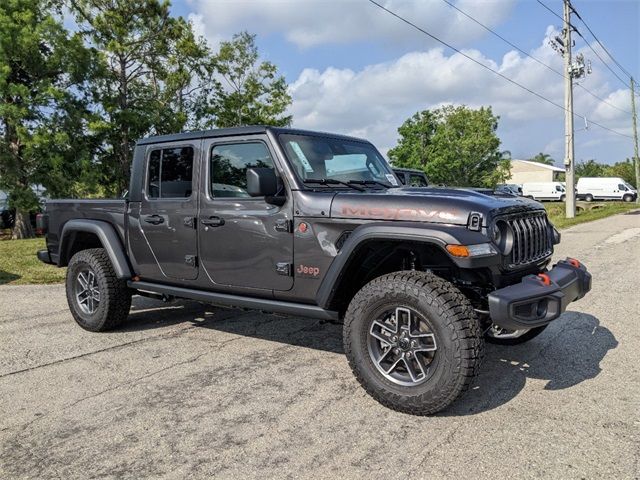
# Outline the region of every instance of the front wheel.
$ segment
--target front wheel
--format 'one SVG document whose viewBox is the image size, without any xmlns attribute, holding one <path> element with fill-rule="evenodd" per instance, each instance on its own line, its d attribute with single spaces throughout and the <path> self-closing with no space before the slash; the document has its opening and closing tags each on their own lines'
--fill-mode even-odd
<svg viewBox="0 0 640 480">
<path fill-rule="evenodd" d="M 592 202 L 594 199 L 593 195 L 589 194 L 586 194 L 584 198 L 586 202 Z"/>
<path fill-rule="evenodd" d="M 625 196 L 624 194 L 623 201 L 626 202 L 632 202 L 634 199 L 633 195 L 627 194 Z"/>
<path fill-rule="evenodd" d="M 516 345 L 527 342 L 541 334 L 547 327 L 547 325 L 528 329 L 514 330 L 510 330 L 504 329 L 496 325 L 492 325 L 485 333 L 485 340 L 489 343 L 501 345 Z"/>
<path fill-rule="evenodd" d="M 109 257 L 102 248 L 83 250 L 75 254 L 71 259 L 67 268 L 66 285 L 66 293 L 69 306 L 72 314 L 77 323 L 84 329 L 91 331 L 104 331 L 116 327 L 126 319 L 129 313 L 132 294 L 125 281 L 117 278 Z"/>
<path fill-rule="evenodd" d="M 350 365 L 358 381 L 369 394 L 385 406 L 402 412 L 419 415 L 433 414 L 446 408 L 469 386 L 479 370 L 484 345 L 479 324 L 471 305 L 465 296 L 450 283 L 430 273 L 414 271 L 390 273 L 375 279 L 366 285 L 354 296 L 345 315 L 344 328 L 344 348 Z"/>
</svg>

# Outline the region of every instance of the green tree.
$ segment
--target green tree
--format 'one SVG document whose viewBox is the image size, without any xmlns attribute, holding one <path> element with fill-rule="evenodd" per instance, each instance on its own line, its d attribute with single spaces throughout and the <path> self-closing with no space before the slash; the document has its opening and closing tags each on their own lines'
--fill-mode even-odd
<svg viewBox="0 0 640 480">
<path fill-rule="evenodd" d="M 631 159 L 627 158 L 626 160 L 621 162 L 617 162 L 614 164 L 607 167 L 607 175 L 610 176 L 619 177 L 623 179 L 630 184 L 635 188 L 636 186 L 636 178 L 634 164 Z"/>
<path fill-rule="evenodd" d="M 197 100 L 202 78 L 209 77 L 210 53 L 204 41 L 195 38 L 190 24 L 181 17 L 170 17 L 170 2 L 157 0 L 70 0 L 71 8 L 89 44 L 100 52 L 98 67 L 93 83 L 95 119 L 89 125 L 98 147 L 96 168 L 100 169 L 101 181 L 109 194 L 119 194 L 127 186 L 134 142 L 143 136 L 181 131 L 188 123 L 198 123 L 192 114 L 201 110 L 192 105 Z"/>
<path fill-rule="evenodd" d="M 500 141 L 497 135 L 498 117 L 493 114 L 491 108 L 471 109 L 465 106 L 446 106 L 436 110 L 419 112 L 404 122 L 398 130 L 400 137 L 398 145 L 389 151 L 389 156 L 394 166 L 424 170 L 431 182 L 457 186 L 491 187 L 509 178 L 510 159 L 508 153 L 499 151 Z"/>
<path fill-rule="evenodd" d="M 23 238 L 34 236 L 29 219 L 29 212 L 38 208 L 38 200 L 31 187 L 39 183 L 51 192 L 63 191 L 69 178 L 76 177 L 82 163 L 88 161 L 88 151 L 81 146 L 87 109 L 83 97 L 86 77 L 91 61 L 91 54 L 83 45 L 79 34 L 69 35 L 63 26 L 55 3 L 43 0 L 13 0 L 0 3 L 0 187 L 8 192 L 10 205 L 17 210 L 13 238 Z"/>
<path fill-rule="evenodd" d="M 603 164 L 599 163 L 594 158 L 589 160 L 580 162 L 576 164 L 575 169 L 575 173 L 577 178 L 584 177 L 596 177 L 607 176 L 608 165 Z"/>
<path fill-rule="evenodd" d="M 279 75 L 277 68 L 272 62 L 260 61 L 258 49 L 255 43 L 255 36 L 246 32 L 242 32 L 233 36 L 231 41 L 222 42 L 220 49 L 214 60 L 216 74 L 212 78 L 211 93 L 206 110 L 206 127 L 228 127 L 261 124 L 277 126 L 289 126 L 293 117 L 285 114 L 291 100 L 284 77 Z"/>
<path fill-rule="evenodd" d="M 541 152 L 528 160 L 531 161 L 541 163 L 547 165 L 553 165 L 555 164 L 555 160 L 548 154 L 546 154 Z"/>
</svg>

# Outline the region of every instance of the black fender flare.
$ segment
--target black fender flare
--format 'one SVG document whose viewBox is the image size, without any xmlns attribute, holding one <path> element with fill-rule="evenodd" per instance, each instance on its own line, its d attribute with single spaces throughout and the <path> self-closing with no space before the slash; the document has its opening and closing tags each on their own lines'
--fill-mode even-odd
<svg viewBox="0 0 640 480">
<path fill-rule="evenodd" d="M 487 237 L 483 232 L 472 231 L 461 225 L 435 224 L 418 224 L 410 222 L 388 222 L 380 223 L 376 222 L 362 225 L 356 228 L 346 241 L 343 247 L 333 260 L 326 273 L 316 294 L 316 301 L 319 306 L 327 308 L 333 298 L 351 258 L 364 243 L 376 240 L 400 240 L 432 244 L 442 249 L 459 268 L 479 268 L 499 264 L 500 260 L 499 254 L 473 258 L 460 258 L 449 255 L 445 247 L 450 244 L 470 245 L 489 242 Z"/>
<path fill-rule="evenodd" d="M 70 242 L 74 232 L 84 232 L 91 233 L 97 236 L 110 259 L 115 271 L 117 277 L 123 279 L 130 279 L 132 275 L 131 269 L 121 239 L 112 225 L 105 221 L 85 219 L 74 219 L 65 223 L 61 233 L 60 256 L 58 263 L 59 266 L 67 266 L 69 261 Z"/>
</svg>

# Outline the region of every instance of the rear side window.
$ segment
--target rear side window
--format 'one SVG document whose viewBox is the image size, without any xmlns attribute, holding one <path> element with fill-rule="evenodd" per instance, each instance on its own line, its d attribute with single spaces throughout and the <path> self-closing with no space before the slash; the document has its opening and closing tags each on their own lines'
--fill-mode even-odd
<svg viewBox="0 0 640 480">
<path fill-rule="evenodd" d="M 411 174 L 410 177 L 410 186 L 415 187 L 427 187 L 427 183 L 422 175 Z"/>
<path fill-rule="evenodd" d="M 148 176 L 147 193 L 149 198 L 187 198 L 191 196 L 192 190 L 192 183 L 193 161 L 194 151 L 192 147 L 178 147 L 159 150 L 154 150 L 150 153 L 148 167 Z"/>
<path fill-rule="evenodd" d="M 247 169 L 257 167 L 274 168 L 273 160 L 265 144 L 261 142 L 246 142 L 248 143 L 216 145 L 212 148 L 210 163 L 210 191 L 213 197 L 222 197 L 251 198 L 246 189 L 247 185 L 246 176 Z"/>
</svg>

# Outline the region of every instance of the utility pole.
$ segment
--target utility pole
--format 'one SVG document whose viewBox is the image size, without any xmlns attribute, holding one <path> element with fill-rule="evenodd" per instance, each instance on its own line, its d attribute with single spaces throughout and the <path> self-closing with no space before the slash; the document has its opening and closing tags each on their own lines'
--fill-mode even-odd
<svg viewBox="0 0 640 480">
<path fill-rule="evenodd" d="M 636 180 L 636 190 L 640 193 L 640 161 L 638 147 L 637 117 L 636 107 L 635 102 L 635 91 L 634 86 L 635 82 L 632 76 L 630 81 L 631 93 L 632 117 L 633 128 L 634 146 L 634 160 Z M 636 199 L 636 203 L 640 203 L 640 195 Z"/>
<path fill-rule="evenodd" d="M 564 97 L 565 117 L 565 157 L 564 161 L 566 173 L 565 177 L 566 181 L 566 218 L 575 218 L 575 185 L 574 152 L 574 132 L 573 109 L 573 70 L 571 54 L 572 45 L 571 34 L 571 24 L 570 20 L 571 10 L 569 0 L 563 0 L 563 36 L 562 40 L 563 46 L 563 54 L 565 78 L 565 93 Z"/>
</svg>

